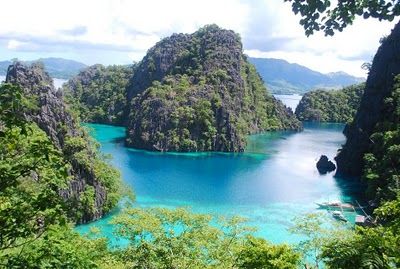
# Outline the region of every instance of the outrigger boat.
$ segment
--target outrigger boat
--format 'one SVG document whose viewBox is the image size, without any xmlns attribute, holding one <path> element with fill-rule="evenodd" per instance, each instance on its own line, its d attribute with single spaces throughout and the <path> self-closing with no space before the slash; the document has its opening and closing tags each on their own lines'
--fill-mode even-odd
<svg viewBox="0 0 400 269">
<path fill-rule="evenodd" d="M 321 209 L 336 209 L 346 211 L 353 211 L 355 210 L 355 206 L 353 204 L 349 203 L 343 203 L 339 201 L 334 201 L 330 202 L 316 203 Z"/>
</svg>

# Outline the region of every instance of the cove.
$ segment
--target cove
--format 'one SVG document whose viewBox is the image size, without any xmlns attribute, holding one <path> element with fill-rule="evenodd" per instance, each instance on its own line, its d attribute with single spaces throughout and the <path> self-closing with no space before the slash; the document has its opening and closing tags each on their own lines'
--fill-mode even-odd
<svg viewBox="0 0 400 269">
<path fill-rule="evenodd" d="M 100 143 L 102 152 L 112 156 L 112 164 L 120 170 L 127 185 L 133 188 L 136 195 L 136 205 L 143 207 L 167 207 L 171 208 L 183 206 L 191 208 L 195 212 L 230 216 L 239 215 L 248 219 L 248 225 L 259 229 L 255 234 L 276 243 L 293 243 L 300 239 L 287 232 L 294 217 L 313 212 L 325 212 L 317 209 L 316 202 L 340 199 L 346 201 L 357 199 L 362 196 L 363 189 L 353 181 L 342 178 L 335 178 L 333 173 L 320 175 L 314 165 L 322 153 L 331 159 L 336 155 L 337 149 L 346 141 L 342 133 L 344 124 L 330 124 L 304 123 L 304 132 L 271 132 L 249 136 L 249 141 L 246 152 L 238 154 L 230 153 L 162 153 L 137 150 L 124 147 L 125 128 L 96 124 L 87 124 L 93 137 Z M 99 221 L 76 227 L 79 232 L 86 233 L 94 226 L 100 228 L 103 235 L 115 242 L 112 232 L 113 227 L 108 223 L 113 216 L 113 212 Z M 345 213 L 350 220 L 354 220 L 355 213 Z"/>
</svg>

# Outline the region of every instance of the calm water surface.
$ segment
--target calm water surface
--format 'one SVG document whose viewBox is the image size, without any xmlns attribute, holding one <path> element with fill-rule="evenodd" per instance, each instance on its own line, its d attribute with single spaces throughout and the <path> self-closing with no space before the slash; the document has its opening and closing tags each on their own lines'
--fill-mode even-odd
<svg viewBox="0 0 400 269">
<path fill-rule="evenodd" d="M 62 85 L 68 81 L 65 79 L 53 78 L 53 82 L 56 89 L 61 88 Z"/>
<path fill-rule="evenodd" d="M 287 106 L 291 108 L 294 113 L 295 111 L 295 110 L 300 101 L 302 97 L 302 96 L 297 94 L 287 95 L 282 95 L 274 94 L 275 97 L 280 100 Z"/>
<path fill-rule="evenodd" d="M 138 206 L 147 207 L 159 206 L 172 208 L 186 205 L 196 212 L 229 215 L 240 215 L 249 219 L 248 224 L 258 228 L 257 234 L 274 242 L 294 242 L 298 239 L 286 230 L 293 224 L 292 219 L 303 214 L 319 211 L 314 203 L 335 199 L 352 200 L 357 194 L 355 184 L 339 178 L 334 178 L 332 173 L 320 176 L 314 165 L 322 153 L 333 159 L 337 150 L 344 141 L 342 133 L 343 124 L 314 124 L 308 123 L 303 132 L 276 132 L 250 136 L 246 152 L 241 154 L 223 153 L 194 153 L 182 154 L 149 152 L 125 148 L 123 142 L 125 128 L 94 124 L 87 124 L 92 129 L 91 134 L 100 142 L 102 151 L 113 156 L 112 163 L 121 170 L 124 181 L 136 192 Z M 112 226 L 107 223 L 114 214 L 110 215 L 94 223 L 77 227 L 80 232 L 86 232 L 94 225 L 102 229 L 104 234 L 112 238 Z M 348 217 L 353 220 L 355 213 L 350 213 Z"/>
</svg>

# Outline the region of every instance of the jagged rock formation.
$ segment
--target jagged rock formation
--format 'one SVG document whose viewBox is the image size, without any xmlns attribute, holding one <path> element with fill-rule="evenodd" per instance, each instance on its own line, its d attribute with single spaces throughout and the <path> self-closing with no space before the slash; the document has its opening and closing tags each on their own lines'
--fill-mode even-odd
<svg viewBox="0 0 400 269">
<path fill-rule="evenodd" d="M 301 125 L 284 105 L 267 92 L 256 70 L 242 53 L 242 45 L 239 36 L 232 31 L 222 29 L 215 25 L 207 26 L 192 34 L 176 34 L 164 39 L 151 48 L 137 67 L 128 87 L 127 96 L 131 105 L 128 109 L 129 117 L 127 139 L 127 144 L 133 147 L 151 150 L 166 151 L 228 151 L 235 152 L 244 151 L 247 134 L 270 130 L 286 129 L 299 130 Z"/>
<path fill-rule="evenodd" d="M 27 96 L 31 96 L 37 99 L 38 109 L 33 110 L 26 114 L 27 120 L 34 122 L 48 135 L 55 147 L 62 150 L 66 161 L 71 164 L 71 168 L 69 172 L 72 177 L 68 187 L 60 191 L 60 195 L 69 203 L 75 205 L 69 213 L 77 222 L 82 223 L 97 219 L 104 215 L 115 203 L 114 198 L 110 192 L 114 190 L 105 184 L 101 177 L 97 175 L 93 165 L 85 163 L 80 159 L 84 156 L 89 159 L 94 163 L 99 161 L 95 150 L 90 147 L 84 132 L 76 121 L 69 112 L 60 93 L 55 90 L 52 79 L 44 71 L 42 66 L 38 65 L 27 66 L 20 63 L 16 63 L 8 67 L 6 82 L 19 85 Z M 90 193 L 90 197 L 87 197 L 91 204 L 87 207 L 82 206 L 82 196 L 86 193 Z M 82 147 L 79 152 L 71 149 L 76 146 L 73 142 L 80 142 Z M 103 169 L 112 169 L 106 167 L 105 163 Z M 76 153 L 80 153 L 80 158 L 77 157 Z"/>
<path fill-rule="evenodd" d="M 31 120 L 38 124 L 39 128 L 45 131 L 57 148 L 62 148 L 66 136 L 74 136 L 78 135 L 76 124 L 71 115 L 67 111 L 65 105 L 53 86 L 53 79 L 44 71 L 40 65 L 27 66 L 18 62 L 13 65 L 10 65 L 7 72 L 6 81 L 7 83 L 18 84 L 24 91 L 28 95 L 37 96 L 39 104 L 39 110 L 27 115 L 28 120 Z M 66 126 L 65 133 L 59 131 L 62 125 Z"/>
<path fill-rule="evenodd" d="M 318 168 L 319 173 L 324 174 L 325 174 L 328 172 L 334 171 L 336 168 L 335 164 L 331 161 L 330 161 L 326 155 L 321 155 L 321 156 L 317 163 L 316 164 L 317 170 Z"/>
<path fill-rule="evenodd" d="M 78 113 L 81 120 L 85 122 L 93 122 L 107 124 L 112 124 L 121 125 L 124 121 L 124 113 L 126 109 L 126 87 L 129 80 L 133 74 L 133 66 L 121 66 L 113 65 L 107 67 L 97 64 L 81 70 L 79 74 L 72 78 L 64 85 L 63 90 L 66 100 L 73 109 Z"/>
<path fill-rule="evenodd" d="M 305 93 L 296 108 L 295 114 L 299 120 L 304 121 L 333 122 L 347 123 L 352 121 L 359 106 L 364 91 L 365 83 L 346 87 L 340 90 L 317 90 Z"/>
<path fill-rule="evenodd" d="M 352 123 L 346 126 L 344 133 L 348 139 L 336 158 L 338 168 L 336 173 L 355 176 L 360 176 L 363 168 L 363 156 L 369 149 L 374 142 L 370 138 L 377 124 L 384 121 L 388 115 L 384 108 L 384 100 L 391 95 L 393 90 L 394 78 L 400 71 L 400 24 L 398 23 L 387 38 L 384 39 L 374 58 L 367 80 L 365 89 L 360 106 Z"/>
</svg>

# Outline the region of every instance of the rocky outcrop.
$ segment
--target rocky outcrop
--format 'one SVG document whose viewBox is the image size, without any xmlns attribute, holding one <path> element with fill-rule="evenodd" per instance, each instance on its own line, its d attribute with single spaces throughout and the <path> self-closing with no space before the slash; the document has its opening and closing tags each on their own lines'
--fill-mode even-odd
<svg viewBox="0 0 400 269">
<path fill-rule="evenodd" d="M 326 174 L 326 173 L 334 171 L 336 168 L 335 164 L 331 161 L 330 161 L 326 155 L 321 155 L 320 159 L 319 160 L 316 164 L 316 166 L 320 174 Z"/>
<path fill-rule="evenodd" d="M 57 148 L 63 148 L 65 136 L 74 136 L 78 135 L 76 125 L 71 115 L 67 111 L 60 94 L 57 93 L 54 87 L 52 78 L 45 72 L 40 64 L 28 66 L 18 62 L 9 66 L 6 78 L 6 83 L 19 84 L 26 94 L 37 97 L 39 109 L 27 115 L 28 120 L 31 120 L 38 124 L 41 129 L 45 131 Z M 60 130 L 63 125 L 66 127 L 62 133 Z"/>
<path fill-rule="evenodd" d="M 382 43 L 375 56 L 368 76 L 364 93 L 360 106 L 352 123 L 346 126 L 344 132 L 347 139 L 346 143 L 341 150 L 335 159 L 338 165 L 337 174 L 342 175 L 360 176 L 363 168 L 363 157 L 373 143 L 370 137 L 375 127 L 379 122 L 383 122 L 387 113 L 384 109 L 384 102 L 385 98 L 389 97 L 393 89 L 394 77 L 400 73 L 400 23 L 398 23 L 389 36 L 383 39 Z"/>
<path fill-rule="evenodd" d="M 246 143 L 246 135 L 267 130 L 301 130 L 301 124 L 283 104 L 267 92 L 257 72 L 242 53 L 242 46 L 239 36 L 232 31 L 222 29 L 215 25 L 209 25 L 192 34 L 176 34 L 164 39 L 155 45 L 138 65 L 128 87 L 127 96 L 130 103 L 127 139 L 127 145 L 138 148 L 161 151 L 224 151 L 239 152 L 244 150 Z"/>
<path fill-rule="evenodd" d="M 83 210 L 76 221 L 82 223 L 97 219 L 106 213 L 103 209 L 107 199 L 107 192 L 106 187 L 101 184 L 96 176 L 94 171 L 83 165 L 69 153 L 65 149 L 65 144 L 67 139 L 73 137 L 84 137 L 83 133 L 78 124 L 69 112 L 60 93 L 55 90 L 52 80 L 41 65 L 35 65 L 27 66 L 17 62 L 9 67 L 7 73 L 6 82 L 19 85 L 24 91 L 26 95 L 34 97 L 37 101 L 38 109 L 34 109 L 25 115 L 27 120 L 35 122 L 49 137 L 55 146 L 59 149 L 63 151 L 67 161 L 71 164 L 71 168 L 69 172 L 73 179 L 69 183 L 68 188 L 60 190 L 60 195 L 67 201 L 72 204 L 79 206 L 80 201 L 80 197 L 88 187 L 93 188 L 94 192 L 93 210 L 88 211 Z M 80 210 L 77 206 L 69 214 L 74 217 L 77 212 L 72 212 Z M 94 157 L 96 152 L 89 153 Z"/>
</svg>

